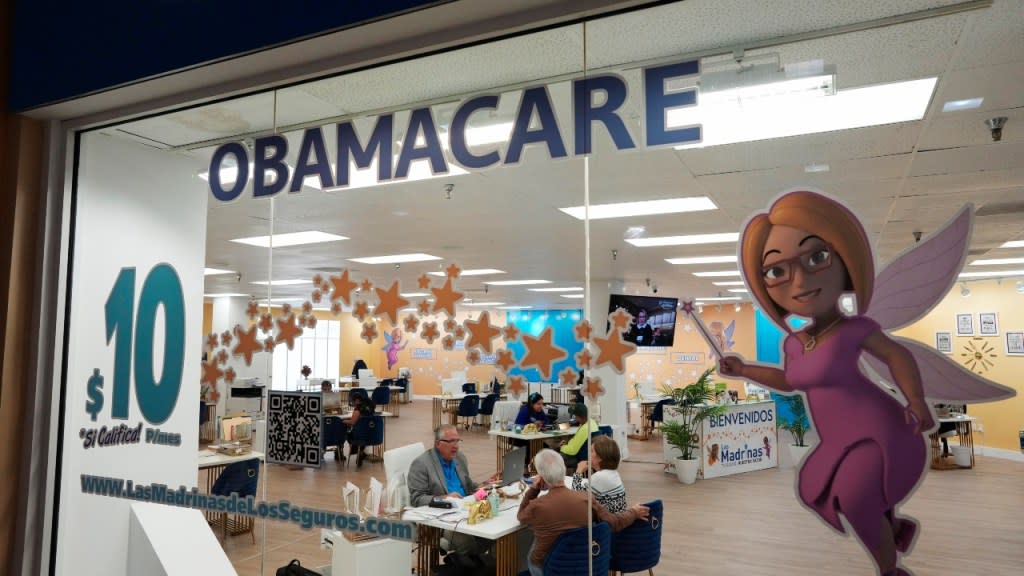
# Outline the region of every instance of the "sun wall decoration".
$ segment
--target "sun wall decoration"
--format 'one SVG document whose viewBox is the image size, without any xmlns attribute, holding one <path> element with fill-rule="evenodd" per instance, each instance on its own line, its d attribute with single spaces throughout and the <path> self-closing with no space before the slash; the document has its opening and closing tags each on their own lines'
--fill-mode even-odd
<svg viewBox="0 0 1024 576">
<path fill-rule="evenodd" d="M 209 334 L 206 338 L 207 360 L 203 362 L 202 383 L 209 385 L 211 401 L 219 400 L 218 383 L 222 378 L 228 385 L 234 382 L 237 372 L 228 364 L 233 359 L 239 359 L 249 366 L 256 352 L 270 352 L 283 343 L 290 351 L 305 328 L 315 328 L 317 320 L 313 311 L 313 304 L 326 300 L 331 304 L 330 314 L 340 316 L 343 304 L 351 307 L 353 316 L 362 322 L 360 337 L 371 344 L 384 334 L 393 337 L 404 328 L 405 333 L 416 334 L 430 344 L 439 339 L 445 349 L 454 349 L 456 342 L 465 342 L 466 361 L 471 365 L 479 364 L 483 353 L 497 355 L 495 364 L 507 375 L 509 393 L 517 398 L 527 389 L 522 376 L 508 376 L 513 367 L 535 367 L 546 381 L 553 377 L 552 365 L 568 356 L 568 351 L 552 343 L 551 327 L 536 337 L 524 334 L 510 323 L 501 328 L 490 323 L 489 311 L 482 311 L 475 319 L 469 318 L 460 324 L 455 320 L 457 303 L 463 299 L 463 293 L 456 291 L 455 283 L 462 270 L 453 263 L 447 268 L 443 286 L 433 286 L 431 278 L 424 273 L 417 280 L 418 288 L 432 292 L 433 303 L 425 299 L 414 303 L 400 296 L 399 281 L 393 281 L 387 289 L 375 287 L 369 279 L 354 282 L 347 267 L 331 277 L 315 276 L 309 298 L 298 310 L 285 303 L 275 318 L 269 307 L 253 301 L 247 305 L 248 326 L 239 324 L 221 334 Z M 569 368 L 556 375 L 562 385 L 574 385 L 581 371 L 608 365 L 621 375 L 624 371 L 625 358 L 636 351 L 635 345 L 622 340 L 621 335 L 629 327 L 631 319 L 623 310 L 609 316 L 610 330 L 603 337 L 594 335 L 594 327 L 585 319 L 574 326 L 574 338 L 583 344 L 583 350 L 575 355 L 575 370 Z M 605 392 L 600 378 L 586 376 L 582 393 L 595 400 Z M 522 340 L 526 353 L 518 360 L 509 348 L 495 348 L 493 342 L 500 338 L 505 345 Z M 440 324 L 446 333 L 443 338 L 437 322 L 421 321 L 418 317 L 444 312 L 448 317 Z M 387 316 L 394 328 L 392 333 L 379 330 L 374 318 Z M 400 319 L 399 311 L 412 304 L 417 312 Z M 268 336 L 261 343 L 258 331 Z"/>
<path fill-rule="evenodd" d="M 995 347 L 985 339 L 981 337 L 972 337 L 963 347 L 963 352 L 961 352 L 962 362 L 967 368 L 980 374 L 984 373 L 994 366 L 994 360 L 997 356 Z"/>
</svg>

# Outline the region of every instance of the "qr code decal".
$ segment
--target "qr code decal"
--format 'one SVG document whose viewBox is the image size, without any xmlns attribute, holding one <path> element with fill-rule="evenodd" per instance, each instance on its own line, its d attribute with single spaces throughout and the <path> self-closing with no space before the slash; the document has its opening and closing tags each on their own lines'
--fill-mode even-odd
<svg viewBox="0 0 1024 576">
<path fill-rule="evenodd" d="M 268 430 L 266 462 L 273 463 L 319 468 L 321 464 L 321 430 L 322 408 L 321 395 L 316 393 L 269 391 Z"/>
</svg>

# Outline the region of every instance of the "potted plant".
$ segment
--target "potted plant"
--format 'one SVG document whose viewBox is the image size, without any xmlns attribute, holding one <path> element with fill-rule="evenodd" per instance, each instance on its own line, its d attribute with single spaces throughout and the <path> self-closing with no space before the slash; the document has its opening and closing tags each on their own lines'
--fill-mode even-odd
<svg viewBox="0 0 1024 576">
<path fill-rule="evenodd" d="M 710 380 L 715 368 L 708 368 L 695 382 L 681 388 L 663 387 L 663 392 L 671 397 L 675 406 L 665 406 L 672 418 L 666 418 L 662 424 L 662 432 L 666 442 L 681 455 L 676 457 L 675 466 L 677 476 L 682 483 L 691 484 L 695 481 L 700 462 L 701 439 L 700 435 L 703 422 L 707 419 L 725 412 L 728 407 L 714 404 L 715 394 L 715 384 Z"/>
<path fill-rule="evenodd" d="M 802 395 L 797 394 L 781 396 L 780 404 L 788 408 L 789 415 L 779 415 L 777 420 L 779 428 L 790 432 L 794 441 L 790 446 L 790 452 L 794 465 L 798 465 L 810 450 L 805 441 L 805 435 L 810 428 L 810 424 Z"/>
</svg>

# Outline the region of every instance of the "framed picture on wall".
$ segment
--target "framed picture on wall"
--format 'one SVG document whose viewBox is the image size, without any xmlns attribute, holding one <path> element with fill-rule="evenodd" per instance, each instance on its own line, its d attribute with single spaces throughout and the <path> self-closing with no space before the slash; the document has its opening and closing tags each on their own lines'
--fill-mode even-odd
<svg viewBox="0 0 1024 576">
<path fill-rule="evenodd" d="M 974 336 L 973 321 L 973 317 L 971 313 L 958 313 L 956 316 L 956 332 L 957 336 Z"/>
<path fill-rule="evenodd" d="M 998 328 L 997 313 L 979 313 L 979 334 L 985 336 L 998 335 Z"/>
<path fill-rule="evenodd" d="M 935 346 L 938 351 L 948 354 L 952 354 L 952 334 L 949 332 L 935 332 Z"/>
<path fill-rule="evenodd" d="M 1005 335 L 1006 351 L 1007 355 L 1017 355 L 1024 356 L 1024 331 L 1007 331 Z"/>
</svg>

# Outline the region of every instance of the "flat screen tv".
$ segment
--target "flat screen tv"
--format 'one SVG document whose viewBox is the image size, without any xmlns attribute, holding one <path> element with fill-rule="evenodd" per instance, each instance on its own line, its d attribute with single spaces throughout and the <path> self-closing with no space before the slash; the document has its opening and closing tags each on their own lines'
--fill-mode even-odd
<svg viewBox="0 0 1024 576">
<path fill-rule="evenodd" d="M 672 346 L 674 341 L 674 333 L 678 299 L 665 297 L 653 296 L 621 295 L 612 294 L 610 297 L 609 314 L 621 308 L 633 316 L 633 321 L 630 327 L 623 335 L 623 339 L 634 343 L 638 346 Z"/>
</svg>

